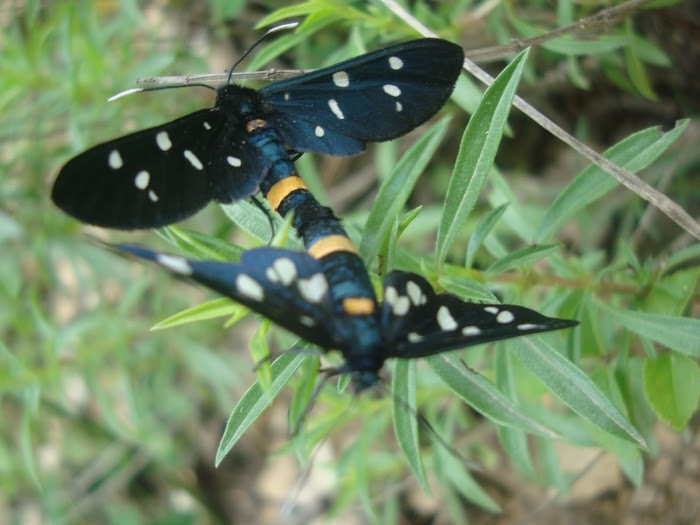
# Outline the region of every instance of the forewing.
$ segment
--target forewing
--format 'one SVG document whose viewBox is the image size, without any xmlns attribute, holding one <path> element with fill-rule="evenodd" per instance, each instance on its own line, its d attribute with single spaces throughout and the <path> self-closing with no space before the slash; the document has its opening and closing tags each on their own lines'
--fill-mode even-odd
<svg viewBox="0 0 700 525">
<path fill-rule="evenodd" d="M 243 253 L 240 263 L 231 263 L 192 260 L 177 256 L 162 254 L 132 245 L 118 245 L 118 249 L 141 258 L 153 261 L 173 273 L 186 277 L 242 304 L 302 338 L 325 349 L 336 348 L 333 307 L 328 282 L 318 261 L 304 253 L 272 248 L 256 248 Z"/>
<path fill-rule="evenodd" d="M 274 110 L 268 118 L 290 147 L 297 151 L 311 151 L 336 155 L 349 155 L 361 152 L 366 142 L 386 141 L 401 136 L 426 121 L 440 109 L 450 96 L 462 67 L 464 55 L 461 47 L 441 39 L 419 39 L 381 49 L 308 74 L 271 84 L 261 89 L 260 94 Z"/>
<path fill-rule="evenodd" d="M 256 192 L 260 180 L 267 174 L 267 160 L 261 156 L 258 150 L 247 143 L 244 131 L 228 119 L 216 108 L 199 111 L 165 124 L 141 131 L 98 145 L 71 159 L 61 170 L 55 182 L 52 193 L 53 202 L 68 214 L 86 223 L 109 228 L 128 229 L 154 228 L 174 223 L 195 213 L 213 199 L 228 202 L 247 197 Z"/>
<path fill-rule="evenodd" d="M 561 329 L 577 325 L 576 321 L 546 317 L 533 310 L 520 306 L 500 304 L 483 304 L 466 302 L 451 294 L 435 294 L 429 283 L 419 275 L 401 271 L 393 271 L 384 280 L 384 299 L 381 311 L 381 322 L 384 345 L 390 357 L 412 358 L 433 355 L 450 350 L 507 338 Z"/>
</svg>

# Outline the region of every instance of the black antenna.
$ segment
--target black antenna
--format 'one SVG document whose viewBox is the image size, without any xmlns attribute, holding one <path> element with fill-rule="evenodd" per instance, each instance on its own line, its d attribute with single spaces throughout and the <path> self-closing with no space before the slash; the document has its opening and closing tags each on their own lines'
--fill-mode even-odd
<svg viewBox="0 0 700 525">
<path fill-rule="evenodd" d="M 231 77 L 234 70 L 258 45 L 270 35 L 279 31 L 284 30 L 295 28 L 299 25 L 299 22 L 292 22 L 290 23 L 283 24 L 274 27 L 268 30 L 255 41 L 241 56 L 232 66 L 227 79 L 227 83 L 230 83 Z"/>
</svg>

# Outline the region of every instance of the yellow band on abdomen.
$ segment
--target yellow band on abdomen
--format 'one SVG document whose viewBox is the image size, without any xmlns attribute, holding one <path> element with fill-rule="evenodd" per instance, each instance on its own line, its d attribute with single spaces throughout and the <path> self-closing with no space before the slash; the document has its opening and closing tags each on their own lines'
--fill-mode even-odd
<svg viewBox="0 0 700 525">
<path fill-rule="evenodd" d="M 266 198 L 274 210 L 277 210 L 283 200 L 292 192 L 301 189 L 308 189 L 308 188 L 301 178 L 297 176 L 292 176 L 283 179 L 274 184 L 266 196 Z"/>
<path fill-rule="evenodd" d="M 343 308 L 346 313 L 351 316 L 368 315 L 374 314 L 375 306 L 375 302 L 369 298 L 357 297 L 352 297 L 343 299 Z"/>
<path fill-rule="evenodd" d="M 309 247 L 307 251 L 312 257 L 318 260 L 332 253 L 339 252 L 348 252 L 358 254 L 356 249 L 350 240 L 350 239 L 342 235 L 335 234 L 320 239 Z"/>
</svg>

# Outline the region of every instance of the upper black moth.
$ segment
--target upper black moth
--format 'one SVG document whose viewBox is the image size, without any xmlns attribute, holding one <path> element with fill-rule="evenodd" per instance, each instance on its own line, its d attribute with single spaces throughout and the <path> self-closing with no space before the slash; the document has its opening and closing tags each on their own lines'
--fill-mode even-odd
<svg viewBox="0 0 700 525">
<path fill-rule="evenodd" d="M 212 200 L 228 203 L 251 196 L 261 187 L 273 166 L 288 158 L 289 150 L 351 156 L 364 150 L 366 142 L 386 141 L 407 133 L 434 115 L 449 98 L 461 69 L 464 55 L 461 47 L 441 39 L 419 39 L 387 47 L 308 74 L 270 84 L 257 91 L 230 83 L 218 89 L 215 105 L 164 124 L 97 145 L 72 159 L 62 168 L 53 186 L 52 199 L 59 208 L 83 222 L 108 228 L 135 229 L 159 227 L 177 222 L 195 213 Z M 293 163 L 287 162 L 287 170 L 293 170 Z"/>
</svg>

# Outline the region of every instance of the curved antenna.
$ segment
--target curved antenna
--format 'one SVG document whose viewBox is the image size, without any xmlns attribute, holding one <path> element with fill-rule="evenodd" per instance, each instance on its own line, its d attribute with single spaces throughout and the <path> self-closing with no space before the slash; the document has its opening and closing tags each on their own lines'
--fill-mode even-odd
<svg viewBox="0 0 700 525">
<path fill-rule="evenodd" d="M 274 27 L 268 30 L 255 41 L 241 56 L 232 66 L 227 79 L 227 83 L 230 83 L 232 73 L 237 66 L 265 39 L 270 35 L 279 31 L 295 28 L 299 25 L 299 22 L 289 22 L 291 23 L 282 24 Z"/>
<path fill-rule="evenodd" d="M 151 91 L 155 91 L 167 89 L 172 89 L 186 87 L 202 87 L 210 89 L 216 91 L 216 88 L 206 84 L 200 83 L 191 83 L 187 84 L 168 85 L 129 89 L 121 92 L 108 98 L 108 102 L 110 102 L 129 95 L 139 92 Z"/>
</svg>

